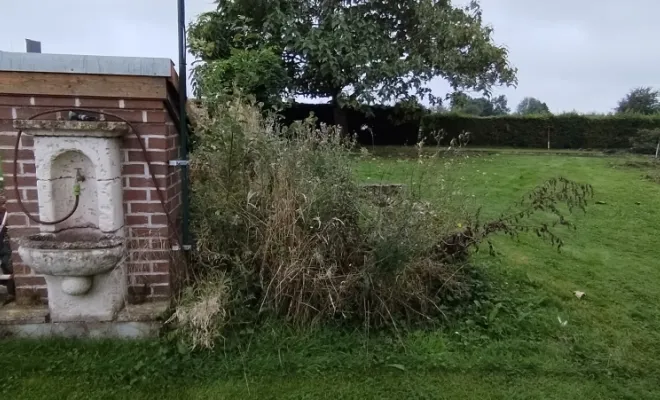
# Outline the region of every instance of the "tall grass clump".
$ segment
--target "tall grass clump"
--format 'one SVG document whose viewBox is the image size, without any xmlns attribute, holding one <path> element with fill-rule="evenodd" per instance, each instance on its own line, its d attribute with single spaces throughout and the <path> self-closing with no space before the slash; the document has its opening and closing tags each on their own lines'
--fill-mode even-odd
<svg viewBox="0 0 660 400">
<path fill-rule="evenodd" d="M 264 318 L 277 318 L 298 326 L 333 323 L 362 325 L 366 328 L 394 328 L 438 321 L 446 318 L 456 304 L 473 297 L 472 273 L 466 266 L 468 250 L 494 231 L 516 229 L 508 222 L 457 226 L 456 221 L 467 220 L 465 215 L 455 215 L 462 209 L 449 207 L 457 200 L 425 202 L 417 185 L 377 196 L 361 185 L 354 171 L 358 160 L 353 141 L 334 127 L 321 125 L 310 119 L 285 127 L 256 107 L 237 98 L 197 113 L 191 165 L 192 220 L 196 243 L 193 259 L 195 283 L 186 291 L 173 318 L 185 332 L 199 332 L 196 344 L 207 348 L 223 327 L 252 324 Z M 447 190 L 436 196 L 452 197 L 452 190 Z M 199 314 L 206 309 L 211 317 L 205 318 Z"/>
<path fill-rule="evenodd" d="M 279 125 L 274 117 L 264 116 L 260 109 L 239 100 L 233 100 L 213 110 L 211 118 L 205 112 L 198 115 L 191 171 L 194 232 L 196 236 L 195 266 L 199 280 L 223 270 L 230 281 L 231 295 L 226 308 L 234 322 L 244 322 L 264 316 L 283 318 L 295 324 L 310 324 L 333 321 L 358 321 L 369 326 L 391 326 L 403 321 L 427 320 L 442 314 L 442 296 L 449 291 L 468 292 L 468 286 L 452 266 L 433 258 L 433 244 L 448 231 L 443 224 L 438 223 L 439 213 L 406 191 L 386 195 L 386 204 L 375 201 L 373 194 L 362 188 L 353 170 L 356 160 L 354 142 L 329 125 L 316 128 L 315 120 L 307 120 L 285 127 Z"/>
</svg>

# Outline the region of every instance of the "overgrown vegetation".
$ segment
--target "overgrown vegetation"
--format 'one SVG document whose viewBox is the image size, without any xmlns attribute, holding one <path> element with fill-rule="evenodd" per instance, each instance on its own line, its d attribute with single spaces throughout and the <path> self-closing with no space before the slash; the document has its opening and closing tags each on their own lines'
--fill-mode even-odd
<svg viewBox="0 0 660 400">
<path fill-rule="evenodd" d="M 397 329 L 444 321 L 456 315 L 457 305 L 475 300 L 474 273 L 468 264 L 470 251 L 493 234 L 502 232 L 511 235 L 531 229 L 560 247 L 561 243 L 548 225 L 568 224 L 557 204 L 562 202 L 571 207 L 583 207 L 591 191 L 589 186 L 578 185 L 563 179 L 551 181 L 530 194 L 511 215 L 505 215 L 485 223 L 468 214 L 457 191 L 446 187 L 443 201 L 424 201 L 424 183 L 414 178 L 405 190 L 388 193 L 378 201 L 362 187 L 355 172 L 354 142 L 342 135 L 338 129 L 308 120 L 285 127 L 279 125 L 274 117 L 264 117 L 259 109 L 234 98 L 209 114 L 203 112 L 197 117 L 196 141 L 192 161 L 193 222 L 198 244 L 194 262 L 201 287 L 190 290 L 174 317 L 187 334 L 196 336 L 191 345 L 209 347 L 226 326 L 246 326 L 266 318 L 282 319 L 298 326 L 334 323 L 364 327 L 368 330 L 383 328 Z M 556 221 L 539 223 L 528 217 L 540 211 L 555 213 Z M 435 156 L 419 156 L 418 165 L 433 165 Z M 450 170 L 455 158 L 442 160 Z M 200 315 L 200 310 L 207 310 L 208 316 Z"/>
<path fill-rule="evenodd" d="M 389 195 L 385 207 L 374 202 L 362 188 L 354 172 L 353 144 L 332 127 L 315 128 L 314 121 L 308 120 L 284 129 L 271 118 L 262 117 L 260 110 L 235 100 L 213 117 L 200 122 L 192 169 L 194 217 L 198 243 L 197 264 L 203 277 L 210 271 L 225 270 L 230 280 L 232 302 L 224 305 L 230 312 L 233 324 L 249 322 L 261 315 L 281 317 L 299 326 L 336 320 L 363 323 L 366 327 L 397 326 L 400 320 L 429 319 L 442 313 L 445 294 L 451 292 L 457 299 L 460 292 L 469 297 L 469 285 L 454 265 L 443 262 L 432 254 L 433 244 L 451 232 L 443 218 L 445 211 L 432 209 L 409 192 Z"/>
</svg>

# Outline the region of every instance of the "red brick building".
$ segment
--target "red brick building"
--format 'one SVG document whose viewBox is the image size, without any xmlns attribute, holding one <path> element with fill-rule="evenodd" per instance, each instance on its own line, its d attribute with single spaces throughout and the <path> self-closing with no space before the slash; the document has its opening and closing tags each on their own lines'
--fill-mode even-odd
<svg viewBox="0 0 660 400">
<path fill-rule="evenodd" d="M 122 139 L 122 161 L 123 202 L 128 254 L 129 303 L 169 298 L 180 271 L 178 233 L 178 218 L 181 202 L 180 167 L 170 165 L 170 161 L 179 158 L 178 78 L 169 59 L 157 59 L 61 55 L 0 52 L 0 149 L 6 201 L 8 233 L 12 240 L 12 263 L 16 302 L 22 304 L 46 300 L 48 295 L 43 277 L 34 274 L 21 260 L 17 252 L 16 240 L 22 236 L 39 232 L 39 225 L 28 219 L 18 205 L 14 189 L 17 185 L 24 204 L 29 212 L 39 215 L 33 139 L 23 134 L 17 157 L 17 181 L 13 179 L 14 146 L 17 133 L 15 121 L 30 118 L 37 113 L 60 108 L 85 108 L 117 115 L 133 123 L 140 137 L 130 133 Z M 38 117 L 38 119 L 68 119 L 68 111 L 59 111 Z M 149 170 L 149 164 L 165 200 L 165 210 L 160 201 Z M 101 115 L 101 119 L 113 120 L 115 118 Z M 146 147 L 146 158 L 139 141 Z M 174 223 L 168 225 L 168 214 Z"/>
</svg>

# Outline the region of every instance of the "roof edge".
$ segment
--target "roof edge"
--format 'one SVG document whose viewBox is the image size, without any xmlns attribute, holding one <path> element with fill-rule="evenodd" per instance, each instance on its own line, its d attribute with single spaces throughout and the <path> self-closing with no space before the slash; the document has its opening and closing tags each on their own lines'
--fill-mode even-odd
<svg viewBox="0 0 660 400">
<path fill-rule="evenodd" d="M 21 53 L 0 51 L 0 71 L 24 72 L 59 73 L 107 75 L 149 76 L 156 77 L 171 77 L 173 63 L 170 59 L 166 58 L 126 57 L 83 55 L 53 54 L 43 53 Z"/>
</svg>

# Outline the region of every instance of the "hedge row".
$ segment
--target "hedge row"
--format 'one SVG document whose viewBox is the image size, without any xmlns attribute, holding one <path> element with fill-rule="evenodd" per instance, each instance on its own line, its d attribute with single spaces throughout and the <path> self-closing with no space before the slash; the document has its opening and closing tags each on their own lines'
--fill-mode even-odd
<svg viewBox="0 0 660 400">
<path fill-rule="evenodd" d="M 357 134 L 359 143 L 365 145 L 411 145 L 417 143 L 419 135 L 420 123 L 426 113 L 420 110 L 403 110 L 397 107 L 377 106 L 370 108 L 368 112 L 363 110 L 345 109 L 348 132 Z M 332 106 L 327 104 L 311 104 L 295 103 L 290 107 L 286 108 L 282 114 L 286 123 L 289 124 L 295 121 L 304 119 L 313 113 L 319 123 L 334 124 L 334 115 Z M 366 125 L 370 129 L 361 129 Z"/>
<path fill-rule="evenodd" d="M 429 113 L 424 111 L 381 106 L 372 108 L 370 112 L 355 110 L 347 110 L 347 122 L 349 131 L 357 133 L 358 141 L 364 145 L 410 145 L 417 142 L 420 132 L 427 138 L 431 137 L 431 133 L 442 129 L 446 134 L 441 144 L 447 144 L 452 138 L 465 131 L 471 132 L 470 145 L 475 146 L 546 148 L 549 140 L 551 148 L 562 149 L 599 149 L 626 148 L 630 147 L 630 138 L 636 136 L 640 129 L 660 128 L 660 117 L 631 115 L 623 116 L 588 116 L 573 114 L 550 116 L 523 116 L 475 117 L 452 114 Z M 332 107 L 326 104 L 295 104 L 283 112 L 284 120 L 288 123 L 306 118 L 311 112 L 317 117 L 319 123 L 334 124 Z M 371 129 L 365 130 L 361 128 L 366 125 Z"/>
<path fill-rule="evenodd" d="M 547 147 L 549 140 L 551 148 L 560 149 L 609 149 L 630 147 L 630 138 L 636 136 L 640 129 L 660 128 L 660 118 L 639 116 L 592 116 L 570 115 L 546 116 L 510 116 L 479 118 L 443 114 L 431 114 L 422 119 L 423 131 L 427 132 L 436 129 L 444 129 L 450 138 L 466 130 L 471 133 L 470 143 L 475 146 L 495 146 L 541 148 Z"/>
</svg>

